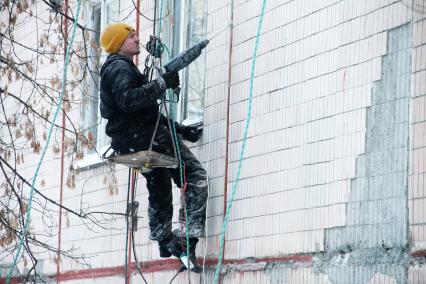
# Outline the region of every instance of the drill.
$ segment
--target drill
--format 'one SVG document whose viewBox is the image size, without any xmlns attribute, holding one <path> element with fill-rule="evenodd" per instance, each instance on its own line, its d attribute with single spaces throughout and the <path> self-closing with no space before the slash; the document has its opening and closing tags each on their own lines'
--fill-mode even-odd
<svg viewBox="0 0 426 284">
<path fill-rule="evenodd" d="M 164 65 L 164 68 L 166 72 L 177 72 L 186 67 L 196 59 L 201 53 L 202 49 L 206 47 L 210 40 L 206 39 L 194 45 L 188 49 L 182 52 L 170 60 L 169 62 Z M 179 99 L 180 87 L 177 87 L 173 92 L 178 101 Z"/>
<path fill-rule="evenodd" d="M 194 45 L 188 49 L 182 52 L 173 58 L 166 64 L 164 66 L 166 72 L 177 72 L 189 65 L 192 62 L 201 54 L 202 49 L 206 47 L 210 40 L 206 39 Z"/>
</svg>

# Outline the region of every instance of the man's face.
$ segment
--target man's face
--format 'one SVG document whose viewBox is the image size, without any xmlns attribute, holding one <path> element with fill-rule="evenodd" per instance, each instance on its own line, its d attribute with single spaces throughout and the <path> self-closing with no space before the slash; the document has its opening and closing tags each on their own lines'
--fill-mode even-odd
<svg viewBox="0 0 426 284">
<path fill-rule="evenodd" d="M 135 32 L 131 32 L 122 45 L 119 51 L 119 53 L 120 53 L 126 56 L 131 57 L 140 53 L 139 40 L 139 38 Z"/>
</svg>

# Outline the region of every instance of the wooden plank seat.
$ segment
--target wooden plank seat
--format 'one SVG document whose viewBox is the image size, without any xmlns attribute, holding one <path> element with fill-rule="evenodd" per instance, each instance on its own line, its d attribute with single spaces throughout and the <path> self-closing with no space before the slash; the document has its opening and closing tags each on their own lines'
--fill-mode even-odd
<svg viewBox="0 0 426 284">
<path fill-rule="evenodd" d="M 142 172 L 147 172 L 155 168 L 177 168 L 179 165 L 178 159 L 173 157 L 150 150 L 146 150 L 144 151 L 140 151 L 135 153 L 127 154 L 120 155 L 114 152 L 109 156 L 104 156 L 104 158 L 110 162 L 125 165 L 132 168 L 138 169 Z"/>
</svg>

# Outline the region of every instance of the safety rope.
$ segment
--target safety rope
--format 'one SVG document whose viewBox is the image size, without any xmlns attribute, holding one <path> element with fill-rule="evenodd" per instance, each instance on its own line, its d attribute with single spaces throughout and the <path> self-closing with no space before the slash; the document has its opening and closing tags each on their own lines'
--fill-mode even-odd
<svg viewBox="0 0 426 284">
<path fill-rule="evenodd" d="M 231 197 L 227 205 L 224 220 L 221 228 L 218 261 L 214 277 L 214 284 L 218 283 L 221 268 L 222 264 L 223 253 L 224 239 L 227 226 L 229 222 L 229 218 L 235 196 L 236 190 L 240 177 L 241 170 L 243 162 L 243 159 L 247 141 L 248 130 L 250 122 L 252 106 L 253 87 L 254 75 L 255 66 L 259 41 L 260 34 L 263 18 L 265 12 L 266 0 L 263 0 L 262 5 L 255 42 L 251 66 L 250 85 L 248 103 L 248 112 L 245 124 L 242 147 L 241 148 L 239 157 L 237 174 L 236 179 L 233 185 L 231 193 Z"/>
<path fill-rule="evenodd" d="M 23 231 L 21 234 L 20 239 L 14 259 L 12 264 L 9 269 L 6 280 L 6 284 L 10 283 L 12 273 L 16 265 L 21 252 L 25 236 L 28 230 L 28 225 L 31 213 L 33 196 L 35 184 L 43 161 L 47 150 L 49 145 L 55 122 L 61 108 L 63 97 L 65 92 L 66 80 L 71 48 L 74 40 L 80 11 L 81 4 L 81 0 L 77 0 L 77 10 L 74 22 L 72 28 L 73 29 L 72 34 L 71 40 L 68 46 L 65 59 L 65 63 L 62 81 L 61 93 L 58 99 L 56 110 L 54 114 L 43 151 L 39 161 L 34 175 L 32 181 L 27 211 L 26 212 L 26 218 Z"/>
<path fill-rule="evenodd" d="M 154 13 L 153 34 L 150 38 L 150 41 L 147 43 L 146 48 L 149 53 L 145 60 L 145 68 L 144 73 L 151 82 L 154 69 L 161 72 L 161 57 L 165 49 L 170 59 L 170 52 L 166 45 L 163 44 L 160 39 L 160 35 L 162 27 L 163 0 L 160 0 L 159 11 L 160 15 L 159 20 L 158 37 L 156 34 L 157 10 L 157 1 L 154 0 Z M 183 188 L 182 193 L 183 195 L 185 193 L 186 183 L 186 178 L 183 177 L 183 160 L 182 162 L 179 146 L 179 141 L 176 134 L 175 123 L 173 119 L 173 113 L 171 113 L 169 118 L 165 96 L 161 100 L 160 107 L 153 134 L 149 146 L 148 151 L 152 151 L 153 145 L 158 128 L 163 108 L 165 112 L 169 131 L 171 135 L 175 157 L 179 160 L 180 183 Z M 186 254 L 189 256 L 189 240 L 187 222 L 186 223 Z M 185 213 L 185 220 L 187 220 L 187 213 L 185 200 L 183 197 L 183 205 Z M 165 92 L 171 97 L 166 101 L 173 102 L 173 98 L 171 92 L 167 91 Z M 186 266 L 189 267 L 189 257 L 188 258 L 188 262 Z M 142 275 L 141 269 L 138 269 L 141 274 Z M 158 62 L 155 61 L 158 57 Z M 170 111 L 173 112 L 173 107 Z"/>
<path fill-rule="evenodd" d="M 180 179 L 180 183 L 182 187 L 181 192 L 184 196 L 185 196 L 186 187 L 186 185 L 184 189 L 184 184 L 186 184 L 186 177 L 184 178 L 185 171 L 184 162 L 183 162 L 181 157 L 179 143 L 173 118 L 174 116 L 173 112 L 173 108 L 171 108 L 171 114 L 170 116 L 172 121 L 171 126 L 172 133 L 172 137 L 174 141 L 174 145 L 176 146 L 176 150 L 178 157 L 179 165 Z M 188 257 L 188 264 L 187 262 L 188 274 L 190 270 L 189 245 L 188 222 L 188 217 L 186 204 L 185 197 L 184 198 L 182 200 L 182 206 L 184 210 L 185 219 L 186 245 L 186 254 Z M 172 92 L 168 92 L 169 97 L 173 96 Z M 190 282 L 190 277 L 188 277 L 188 281 Z"/>
<path fill-rule="evenodd" d="M 170 114 L 170 119 L 172 120 L 171 127 L 168 129 L 172 131 L 172 137 L 173 143 L 176 148 L 177 157 L 179 162 L 180 182 L 182 188 L 181 190 L 181 194 L 185 194 L 185 190 L 183 190 L 184 182 L 186 185 L 186 178 L 184 178 L 184 167 L 180 152 L 179 141 L 176 132 L 173 110 L 171 107 Z M 185 217 L 186 247 L 186 254 L 188 257 L 188 262 L 186 265 L 188 269 L 188 274 L 190 270 L 189 246 L 188 223 L 188 217 L 185 199 L 185 196 L 182 200 L 182 206 L 184 210 Z M 163 0 L 160 0 L 160 6 L 159 10 L 160 16 L 159 24 L 158 37 L 160 37 L 162 26 L 162 20 Z M 171 55 L 169 50 L 165 44 L 161 44 L 163 50 L 167 51 L 168 58 L 170 59 Z M 170 91 L 166 91 L 169 96 L 169 101 L 173 101 L 173 95 Z M 188 281 L 190 284 L 190 277 L 188 277 Z M 169 117 L 167 117 L 168 122 L 170 123 Z M 154 29 L 155 32 L 155 26 Z M 161 65 L 161 60 L 160 63 Z"/>
</svg>

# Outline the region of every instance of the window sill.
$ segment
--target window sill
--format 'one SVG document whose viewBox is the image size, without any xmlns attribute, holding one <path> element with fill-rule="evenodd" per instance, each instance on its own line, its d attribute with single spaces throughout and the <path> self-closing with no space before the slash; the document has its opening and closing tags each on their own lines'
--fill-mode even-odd
<svg viewBox="0 0 426 284">
<path fill-rule="evenodd" d="M 107 162 L 101 158 L 102 154 L 105 153 L 110 146 L 111 145 L 107 145 L 102 148 L 96 153 L 89 154 L 85 155 L 83 159 L 79 161 L 75 164 L 75 168 L 81 170 L 87 170 L 102 166 Z"/>
<path fill-rule="evenodd" d="M 180 123 L 184 125 L 185 126 L 196 125 L 200 124 L 203 125 L 203 119 L 198 117 L 194 117 L 196 118 L 187 118 Z"/>
</svg>

